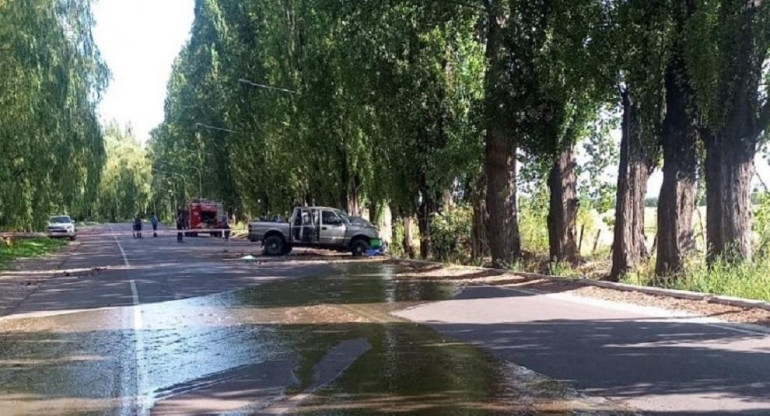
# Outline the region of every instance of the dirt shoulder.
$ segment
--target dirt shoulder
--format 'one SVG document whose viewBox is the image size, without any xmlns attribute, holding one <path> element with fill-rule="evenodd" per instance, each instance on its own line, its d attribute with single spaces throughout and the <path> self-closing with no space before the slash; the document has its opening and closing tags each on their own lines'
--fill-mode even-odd
<svg viewBox="0 0 770 416">
<path fill-rule="evenodd" d="M 396 260 L 390 260 L 389 263 L 397 266 L 397 273 L 400 278 L 414 278 L 434 280 L 449 280 L 470 284 L 484 284 L 502 286 L 546 293 L 567 293 L 572 295 L 677 311 L 708 318 L 713 318 L 733 323 L 758 325 L 770 328 L 770 311 L 757 308 L 732 306 L 716 303 L 712 300 L 692 300 L 632 291 L 612 289 L 593 286 L 584 280 L 574 280 L 528 274 L 524 275 L 505 271 L 464 266 L 446 265 Z"/>
<path fill-rule="evenodd" d="M 56 276 L 69 255 L 77 250 L 80 244 L 79 242 L 73 242 L 60 248 L 51 254 L 33 258 L 22 258 L 11 261 L 5 270 L 0 270 L 0 316 L 5 316 L 33 293 L 48 280 Z"/>
</svg>

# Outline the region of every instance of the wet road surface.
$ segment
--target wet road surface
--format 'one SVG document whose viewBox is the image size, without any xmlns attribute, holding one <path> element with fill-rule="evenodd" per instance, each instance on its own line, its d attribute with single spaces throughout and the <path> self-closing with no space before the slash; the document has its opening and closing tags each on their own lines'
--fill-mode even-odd
<svg viewBox="0 0 770 416">
<path fill-rule="evenodd" d="M 577 300 L 562 296 L 398 278 L 392 265 L 367 262 L 324 262 L 296 257 L 296 261 L 240 261 L 242 254 L 256 250 L 250 242 L 190 237 L 180 246 L 171 233 L 159 238 L 131 239 L 129 224 L 88 228 L 63 267 L 73 271 L 56 275 L 0 321 L 0 415 L 184 415 L 195 414 L 272 415 L 471 415 L 568 414 L 575 409 L 592 410 L 614 408 L 614 403 L 575 397 L 561 384 L 527 372 L 513 362 L 579 387 L 583 391 L 634 405 L 654 415 L 770 414 L 770 338 L 765 334 L 722 326 L 709 326 L 654 313 Z"/>
<path fill-rule="evenodd" d="M 569 405 L 552 398 L 548 388 L 536 404 L 526 388 L 514 382 L 513 370 L 472 346 L 451 340 L 430 329 L 392 316 L 390 312 L 432 301 L 454 298 L 462 289 L 451 284 L 396 279 L 388 265 L 366 262 L 329 263 L 321 261 L 251 262 L 237 260 L 244 252 L 255 249 L 251 243 L 204 238 L 187 239 L 179 246 L 172 237 L 132 239 L 125 224 L 88 230 L 80 236 L 80 245 L 63 267 L 73 271 L 53 278 L 0 321 L 0 407 L 2 415 L 102 415 L 279 414 L 346 415 L 408 414 L 419 415 L 488 415 L 531 414 L 536 409 L 564 410 Z"/>
</svg>

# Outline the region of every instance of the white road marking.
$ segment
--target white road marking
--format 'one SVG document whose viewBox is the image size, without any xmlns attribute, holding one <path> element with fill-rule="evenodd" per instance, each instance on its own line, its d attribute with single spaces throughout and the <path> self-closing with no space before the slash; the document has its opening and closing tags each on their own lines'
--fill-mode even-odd
<svg viewBox="0 0 770 416">
<path fill-rule="evenodd" d="M 132 293 L 133 303 L 135 306 L 140 305 L 140 304 L 137 287 L 136 286 L 135 280 L 131 280 L 130 283 Z M 139 315 L 139 316 L 141 320 L 141 315 Z M 137 310 L 135 307 L 135 311 Z"/>
<path fill-rule="evenodd" d="M 117 237 L 117 235 L 114 231 L 111 224 L 110 223 L 109 227 L 113 237 L 121 253 L 126 267 L 130 267 L 130 264 L 126 254 L 120 242 Z"/>
<path fill-rule="evenodd" d="M 149 414 L 150 397 L 143 393 L 146 380 L 148 376 L 144 346 L 143 333 L 143 324 L 142 311 L 138 292 L 135 280 L 130 280 L 130 284 L 133 302 L 133 331 L 135 335 L 136 370 L 137 398 L 135 406 L 137 416 L 144 416 Z M 115 241 L 122 255 L 126 267 L 130 267 L 130 263 L 126 254 L 118 238 L 111 225 L 109 225 L 110 230 Z"/>
<path fill-rule="evenodd" d="M 136 412 L 137 416 L 144 416 L 149 414 L 149 406 L 151 401 L 149 395 L 144 393 L 145 382 L 148 378 L 143 336 L 143 324 L 142 311 L 138 292 L 135 280 L 131 280 L 130 283 L 133 300 L 133 327 L 136 343 L 135 350 L 136 354 L 137 378 L 137 395 Z"/>
</svg>

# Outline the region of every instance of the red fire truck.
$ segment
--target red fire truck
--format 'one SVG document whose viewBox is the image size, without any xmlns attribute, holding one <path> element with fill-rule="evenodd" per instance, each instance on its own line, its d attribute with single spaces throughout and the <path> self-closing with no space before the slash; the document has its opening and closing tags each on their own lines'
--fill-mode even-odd
<svg viewBox="0 0 770 416">
<path fill-rule="evenodd" d="M 184 218 L 186 225 L 185 229 L 190 231 L 184 232 L 188 236 L 195 237 L 202 233 L 207 233 L 214 237 L 223 237 L 223 229 L 229 229 L 227 221 L 227 217 L 222 203 L 203 199 L 193 199 L 188 203 L 187 210 L 182 210 L 181 214 Z M 208 230 L 217 230 L 215 231 L 206 231 Z"/>
</svg>

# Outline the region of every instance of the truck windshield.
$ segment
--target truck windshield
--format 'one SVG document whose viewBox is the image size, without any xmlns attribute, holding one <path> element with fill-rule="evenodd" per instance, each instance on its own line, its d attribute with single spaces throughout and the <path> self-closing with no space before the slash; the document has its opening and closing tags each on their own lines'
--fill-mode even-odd
<svg viewBox="0 0 770 416">
<path fill-rule="evenodd" d="M 346 214 L 343 212 L 338 210 L 336 211 L 335 211 L 345 224 L 346 225 L 351 225 L 351 221 L 347 214 Z"/>
</svg>

